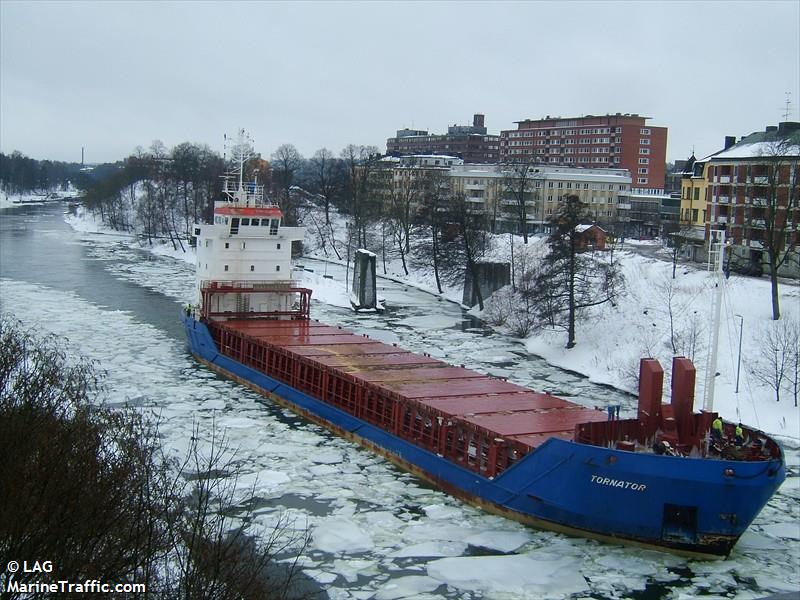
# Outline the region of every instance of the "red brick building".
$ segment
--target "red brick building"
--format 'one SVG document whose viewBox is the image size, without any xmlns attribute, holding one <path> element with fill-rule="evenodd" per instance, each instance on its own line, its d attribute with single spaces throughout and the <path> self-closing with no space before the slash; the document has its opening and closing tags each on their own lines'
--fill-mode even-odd
<svg viewBox="0 0 800 600">
<path fill-rule="evenodd" d="M 500 160 L 528 159 L 541 163 L 579 167 L 606 168 L 624 168 L 630 171 L 632 180 L 631 187 L 637 189 L 664 190 L 665 182 L 667 128 L 647 125 L 648 117 L 618 113 L 613 115 L 560 118 L 528 119 L 517 122 L 517 129 L 500 131 Z"/>
<path fill-rule="evenodd" d="M 768 259 L 767 248 L 773 248 L 782 258 L 785 253 L 790 253 L 780 269 L 780 274 L 789 277 L 800 277 L 800 258 L 797 253 L 800 235 L 800 122 L 783 122 L 745 137 L 709 158 L 706 173 L 708 190 L 706 227 L 723 228 L 727 230 L 727 239 L 732 245 L 729 257 L 731 269 L 752 273 L 767 271 Z"/>
<path fill-rule="evenodd" d="M 467 163 L 495 163 L 499 161 L 499 137 L 495 134 L 488 134 L 484 122 L 484 114 L 474 114 L 472 125 L 455 125 L 448 127 L 448 134 L 432 134 L 425 130 L 414 130 L 408 129 L 398 130 L 395 137 L 387 138 L 387 155 L 406 155 L 439 154 L 456 156 L 463 159 Z"/>
</svg>

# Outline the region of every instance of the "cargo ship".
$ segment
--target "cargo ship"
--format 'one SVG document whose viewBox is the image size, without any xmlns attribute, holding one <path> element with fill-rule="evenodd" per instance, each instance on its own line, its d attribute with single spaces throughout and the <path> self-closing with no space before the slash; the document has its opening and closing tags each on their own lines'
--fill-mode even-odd
<svg viewBox="0 0 800 600">
<path fill-rule="evenodd" d="M 704 558 L 725 557 L 783 481 L 785 476 L 783 449 L 772 437 L 751 427 L 744 427 L 738 443 L 733 443 L 736 424 L 727 422 L 714 440 L 710 433 L 717 413 L 707 410 L 693 412 L 695 368 L 686 357 L 673 360 L 670 403 L 662 403 L 663 370 L 655 359 L 641 360 L 637 418 L 627 419 L 520 386 L 310 319 L 311 291 L 290 278 L 292 243 L 303 239 L 304 228 L 283 226 L 281 209 L 265 200 L 263 185 L 244 180 L 244 159 L 224 180 L 223 199 L 215 203 L 213 223 L 195 225 L 197 259 L 196 304 L 185 307 L 183 321 L 191 354 L 211 369 L 254 390 L 339 435 L 364 446 L 453 496 L 496 514 L 536 527 L 613 543 L 624 543 Z"/>
</svg>

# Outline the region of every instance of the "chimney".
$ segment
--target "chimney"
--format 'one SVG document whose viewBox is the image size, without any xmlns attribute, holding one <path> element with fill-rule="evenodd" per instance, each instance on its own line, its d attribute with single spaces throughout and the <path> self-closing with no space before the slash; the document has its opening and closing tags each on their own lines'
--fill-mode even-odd
<svg viewBox="0 0 800 600">
<path fill-rule="evenodd" d="M 778 131 L 779 135 L 789 134 L 795 131 L 800 130 L 800 122 L 780 122 L 778 125 Z"/>
<path fill-rule="evenodd" d="M 736 136 L 725 136 L 724 147 L 725 151 L 726 150 L 733 146 L 736 142 Z"/>
<path fill-rule="evenodd" d="M 473 119 L 473 126 L 476 127 L 484 127 L 484 116 L 483 114 L 475 113 Z"/>
</svg>

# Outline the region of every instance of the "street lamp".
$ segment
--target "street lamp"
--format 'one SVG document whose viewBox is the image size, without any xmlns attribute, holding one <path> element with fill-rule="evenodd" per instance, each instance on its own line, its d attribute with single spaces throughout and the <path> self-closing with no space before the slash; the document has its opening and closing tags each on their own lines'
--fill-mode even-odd
<svg viewBox="0 0 800 600">
<path fill-rule="evenodd" d="M 744 317 L 741 315 L 737 314 L 733 316 L 740 318 L 740 327 L 739 338 L 738 357 L 737 368 L 735 394 L 739 394 L 739 385 L 740 371 L 741 361 L 742 343 L 743 325 Z"/>
</svg>

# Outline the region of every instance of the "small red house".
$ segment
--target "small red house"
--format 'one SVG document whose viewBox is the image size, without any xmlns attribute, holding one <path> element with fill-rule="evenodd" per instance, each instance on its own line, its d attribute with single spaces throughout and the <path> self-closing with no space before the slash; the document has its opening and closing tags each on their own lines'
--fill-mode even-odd
<svg viewBox="0 0 800 600">
<path fill-rule="evenodd" d="M 607 234 L 601 227 L 594 225 L 579 225 L 574 228 L 577 234 L 577 247 L 580 252 L 595 250 L 604 250 L 605 248 Z"/>
</svg>

